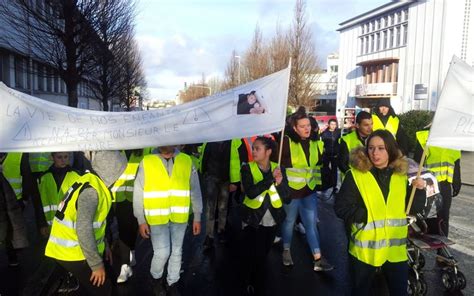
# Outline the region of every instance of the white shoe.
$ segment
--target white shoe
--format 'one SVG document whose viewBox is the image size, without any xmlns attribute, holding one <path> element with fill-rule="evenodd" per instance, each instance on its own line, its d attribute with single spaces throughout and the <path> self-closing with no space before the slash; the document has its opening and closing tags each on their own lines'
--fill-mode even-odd
<svg viewBox="0 0 474 296">
<path fill-rule="evenodd" d="M 127 281 L 129 277 L 130 277 L 133 275 L 133 271 L 131 267 L 129 265 L 125 264 L 124 263 L 121 267 L 121 271 L 120 274 L 117 279 L 117 283 L 123 283 Z"/>
<path fill-rule="evenodd" d="M 132 250 L 130 252 L 130 266 L 132 267 L 136 265 L 135 252 L 136 251 Z"/>
<path fill-rule="evenodd" d="M 273 243 L 276 244 L 280 242 L 282 238 L 278 236 L 275 236 Z"/>
<path fill-rule="evenodd" d="M 299 223 L 295 225 L 295 230 L 302 234 L 305 234 L 306 232 L 304 227 L 302 223 Z"/>
</svg>

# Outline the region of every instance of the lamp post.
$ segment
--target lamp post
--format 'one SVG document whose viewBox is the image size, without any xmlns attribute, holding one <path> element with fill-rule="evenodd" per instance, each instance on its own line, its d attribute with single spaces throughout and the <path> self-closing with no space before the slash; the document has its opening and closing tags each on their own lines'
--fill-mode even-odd
<svg viewBox="0 0 474 296">
<path fill-rule="evenodd" d="M 241 77 L 240 78 L 241 72 L 241 57 L 239 55 L 235 55 L 234 58 L 237 59 L 238 59 L 238 85 L 240 85 Z"/>
</svg>

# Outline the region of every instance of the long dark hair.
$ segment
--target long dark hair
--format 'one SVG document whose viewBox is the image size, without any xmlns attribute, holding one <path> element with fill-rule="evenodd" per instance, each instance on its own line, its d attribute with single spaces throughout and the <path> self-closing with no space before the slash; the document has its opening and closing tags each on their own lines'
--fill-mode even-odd
<svg viewBox="0 0 474 296">
<path fill-rule="evenodd" d="M 370 134 L 369 136 L 366 140 L 365 151 L 367 155 L 369 155 L 368 151 L 369 147 L 368 147 L 370 142 L 372 138 L 376 137 L 380 137 L 384 142 L 385 148 L 388 154 L 389 158 L 389 164 L 398 159 L 402 155 L 399 148 L 397 143 L 393 135 L 389 131 L 385 130 L 377 130 Z"/>
</svg>

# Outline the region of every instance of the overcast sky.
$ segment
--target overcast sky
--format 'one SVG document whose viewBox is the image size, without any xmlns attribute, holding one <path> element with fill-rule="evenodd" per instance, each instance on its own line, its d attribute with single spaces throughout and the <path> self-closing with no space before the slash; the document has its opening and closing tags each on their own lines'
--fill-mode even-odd
<svg viewBox="0 0 474 296">
<path fill-rule="evenodd" d="M 234 48 L 239 54 L 246 49 L 252 39 L 255 27 L 258 22 L 265 38 L 270 38 L 274 33 L 277 22 L 280 22 L 282 28 L 288 28 L 292 22 L 294 0 L 138 0 L 138 5 L 136 22 L 137 40 L 142 54 L 150 99 L 174 99 L 179 90 L 183 88 L 184 82 L 192 83 L 200 81 L 202 73 L 207 77 L 217 76 L 222 77 Z M 327 54 L 338 51 L 339 41 L 338 24 L 345 20 L 389 2 L 389 0 L 308 0 L 306 14 L 312 31 L 316 49 L 323 67 Z"/>
</svg>

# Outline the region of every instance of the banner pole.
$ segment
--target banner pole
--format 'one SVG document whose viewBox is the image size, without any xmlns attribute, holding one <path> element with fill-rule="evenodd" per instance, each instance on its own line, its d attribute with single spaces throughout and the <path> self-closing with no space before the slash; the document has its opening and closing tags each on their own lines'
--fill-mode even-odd
<svg viewBox="0 0 474 296">
<path fill-rule="evenodd" d="M 284 112 L 285 114 L 283 123 L 283 127 L 281 133 L 279 149 L 278 163 L 278 167 L 280 167 L 281 163 L 282 153 L 283 145 L 284 135 L 286 124 L 286 114 L 288 106 L 288 92 L 287 94 L 287 99 L 286 99 Z M 290 55 L 288 67 L 290 69 L 290 73 L 288 79 L 290 79 L 291 75 L 291 55 Z"/>
<path fill-rule="evenodd" d="M 421 158 L 418 169 L 417 174 L 415 180 L 420 177 L 423 166 L 425 161 L 426 155 L 428 149 L 428 145 L 425 145 Z M 406 210 L 406 215 L 408 215 L 411 209 L 414 198 L 416 187 L 412 185 L 412 187 L 408 204 Z"/>
</svg>

